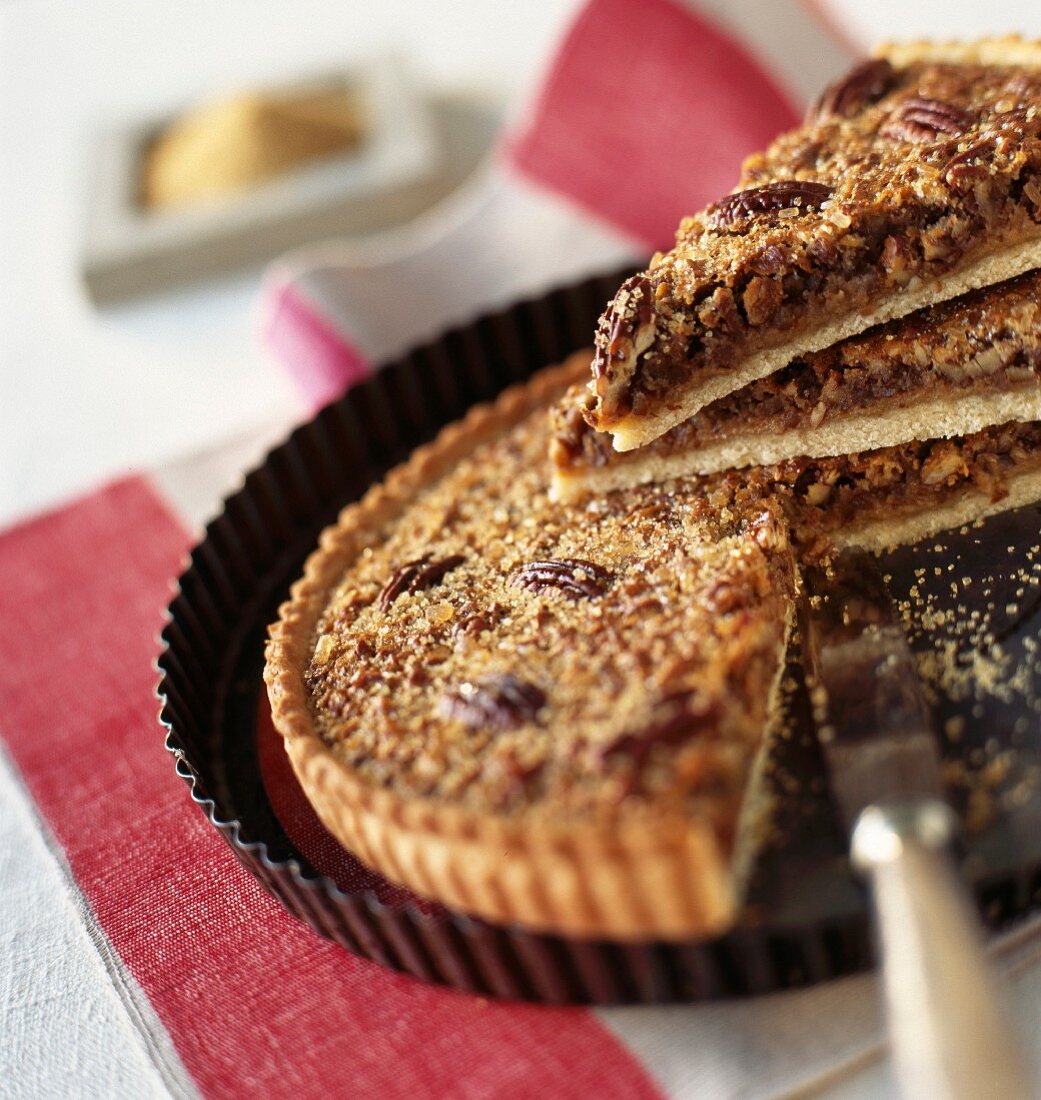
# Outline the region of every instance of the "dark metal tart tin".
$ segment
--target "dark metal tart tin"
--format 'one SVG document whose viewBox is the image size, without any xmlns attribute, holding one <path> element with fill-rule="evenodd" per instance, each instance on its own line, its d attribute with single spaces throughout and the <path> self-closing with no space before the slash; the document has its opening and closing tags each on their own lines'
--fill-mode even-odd
<svg viewBox="0 0 1041 1100">
<path fill-rule="evenodd" d="M 159 659 L 161 718 L 178 773 L 245 868 L 294 915 L 353 952 L 422 979 L 485 995 L 560 1003 L 684 1002 L 770 992 L 808 985 L 868 967 L 873 956 L 864 895 L 848 870 L 844 839 L 835 824 L 797 668 L 789 676 L 787 732 L 777 741 L 769 773 L 775 793 L 774 829 L 756 864 L 744 916 L 732 932 L 710 942 L 633 944 L 585 941 L 488 924 L 418 898 L 363 867 L 323 830 L 300 791 L 270 722 L 261 676 L 264 632 L 324 527 L 375 480 L 470 407 L 588 343 L 600 310 L 628 272 L 618 272 L 565 287 L 461 325 L 388 364 L 298 429 L 245 479 L 193 552 L 170 606 Z M 882 558 L 895 597 L 910 600 L 913 643 L 928 668 L 941 660 L 957 670 L 951 689 L 932 690 L 954 799 L 972 823 L 964 864 L 988 921 L 999 925 L 1041 903 L 1041 673 L 1037 659 L 1041 602 L 1041 509 L 1032 507 Z M 990 626 L 982 632 L 963 629 L 986 612 Z"/>
</svg>

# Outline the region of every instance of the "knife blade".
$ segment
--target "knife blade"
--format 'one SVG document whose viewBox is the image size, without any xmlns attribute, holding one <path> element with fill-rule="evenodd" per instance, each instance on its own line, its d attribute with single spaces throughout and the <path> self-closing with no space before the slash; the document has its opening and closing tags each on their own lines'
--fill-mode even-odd
<svg viewBox="0 0 1041 1100">
<path fill-rule="evenodd" d="M 830 774 L 832 793 L 845 826 L 851 830 L 862 810 L 878 801 L 921 796 L 943 801 L 937 744 L 930 725 L 929 708 L 922 694 L 916 664 L 874 559 L 862 552 L 845 551 L 826 570 L 810 569 L 805 576 L 808 598 L 808 669 L 814 718 Z"/>
<path fill-rule="evenodd" d="M 896 1076 L 904 1096 L 966 1099 L 987 1096 L 1025 1099 L 1033 1094 L 1025 1062 L 1004 1007 L 1002 992 L 985 956 L 977 911 L 951 857 L 958 821 L 943 797 L 937 742 L 911 650 L 874 558 L 862 551 L 846 550 L 827 566 L 807 569 L 800 627 L 812 709 L 836 807 L 850 835 L 851 862 L 869 884 L 882 963 L 884 1001 Z"/>
</svg>

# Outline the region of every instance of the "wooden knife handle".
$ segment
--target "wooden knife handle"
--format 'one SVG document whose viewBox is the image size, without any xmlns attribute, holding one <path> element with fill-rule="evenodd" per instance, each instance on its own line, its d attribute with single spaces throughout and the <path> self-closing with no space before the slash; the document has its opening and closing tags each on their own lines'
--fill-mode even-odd
<svg viewBox="0 0 1041 1100">
<path fill-rule="evenodd" d="M 867 808 L 860 816 L 853 831 L 851 852 L 856 868 L 867 877 L 872 891 L 882 960 L 884 995 L 895 1071 L 903 1096 L 971 1100 L 987 1097 L 1017 1100 L 1035 1095 L 995 977 L 986 959 L 978 916 L 949 854 L 957 825 L 951 809 L 939 801 L 923 800 Z"/>
</svg>

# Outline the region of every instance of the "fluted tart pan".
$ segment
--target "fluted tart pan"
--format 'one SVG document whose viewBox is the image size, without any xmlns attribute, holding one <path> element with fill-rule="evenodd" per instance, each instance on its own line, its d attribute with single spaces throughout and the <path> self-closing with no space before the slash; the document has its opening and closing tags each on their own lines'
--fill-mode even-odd
<svg viewBox="0 0 1041 1100">
<path fill-rule="evenodd" d="M 577 939 L 484 922 L 430 903 L 373 873 L 331 839 L 302 795 L 270 718 L 262 677 L 265 632 L 323 528 L 385 473 L 467 409 L 586 344 L 600 311 L 625 273 L 614 271 L 477 318 L 393 360 L 301 427 L 249 474 L 206 531 L 178 582 L 159 656 L 161 717 L 179 776 L 246 869 L 293 914 L 350 951 L 423 979 L 486 995 L 560 1003 L 661 1003 L 757 994 L 808 985 L 866 968 L 873 962 L 867 911 L 830 804 L 797 666 L 787 675 L 787 733 L 775 744 L 770 770 L 777 805 L 771 837 L 759 854 L 742 917 L 728 934 L 698 942 L 635 943 Z M 884 573 L 912 623 L 913 644 L 935 676 L 930 682 L 952 793 L 969 826 L 964 866 L 989 922 L 1000 925 L 1041 901 L 1041 726 L 1037 714 L 1041 675 L 1037 656 L 1041 622 L 1041 508 L 1033 506 L 883 557 Z"/>
</svg>

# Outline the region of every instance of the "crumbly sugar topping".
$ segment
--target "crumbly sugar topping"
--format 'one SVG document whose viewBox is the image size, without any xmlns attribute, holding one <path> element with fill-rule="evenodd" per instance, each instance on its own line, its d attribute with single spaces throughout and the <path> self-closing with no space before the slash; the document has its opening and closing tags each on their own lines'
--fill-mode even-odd
<svg viewBox="0 0 1041 1100">
<path fill-rule="evenodd" d="M 944 744 L 944 780 L 960 804 L 967 832 L 976 833 L 1037 800 L 1041 784 L 1041 763 L 1030 733 L 1041 716 L 1038 670 L 1039 640 L 1031 625 L 1041 604 L 1041 547 L 1029 523 L 1003 516 L 1003 522 L 990 525 L 986 538 L 978 525 L 964 527 L 939 542 L 930 540 L 897 551 L 883 562 L 900 573 L 902 581 L 897 605 L 916 655 L 923 686 L 934 709 Z"/>
</svg>

